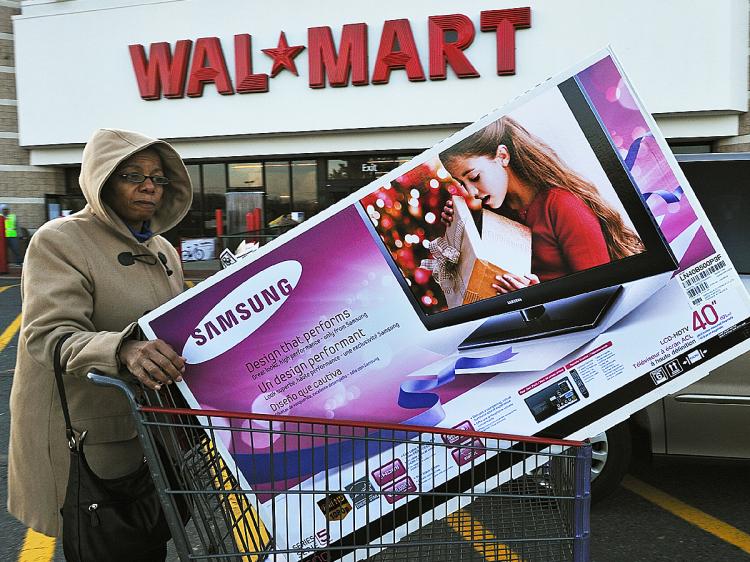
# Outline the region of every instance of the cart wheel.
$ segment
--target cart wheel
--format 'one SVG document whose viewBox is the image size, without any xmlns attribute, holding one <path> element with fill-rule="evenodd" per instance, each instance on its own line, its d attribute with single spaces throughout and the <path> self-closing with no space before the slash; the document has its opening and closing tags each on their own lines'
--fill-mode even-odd
<svg viewBox="0 0 750 562">
<path fill-rule="evenodd" d="M 591 484 L 592 501 L 597 502 L 611 494 L 619 485 L 629 468 L 632 452 L 631 434 L 628 422 L 623 422 L 590 439 L 592 448 Z"/>
</svg>

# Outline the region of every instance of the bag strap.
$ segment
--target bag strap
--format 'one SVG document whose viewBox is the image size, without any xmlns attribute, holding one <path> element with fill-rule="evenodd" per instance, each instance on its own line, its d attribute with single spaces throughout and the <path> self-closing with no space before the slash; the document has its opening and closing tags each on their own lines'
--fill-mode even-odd
<svg viewBox="0 0 750 562">
<path fill-rule="evenodd" d="M 61 336 L 56 343 L 53 360 L 54 364 L 54 371 L 66 427 L 66 435 L 68 442 L 68 446 L 72 449 L 77 449 L 77 445 L 69 413 L 64 384 L 62 380 L 63 370 L 61 363 L 61 349 L 64 342 L 74 334 L 69 333 Z"/>
</svg>

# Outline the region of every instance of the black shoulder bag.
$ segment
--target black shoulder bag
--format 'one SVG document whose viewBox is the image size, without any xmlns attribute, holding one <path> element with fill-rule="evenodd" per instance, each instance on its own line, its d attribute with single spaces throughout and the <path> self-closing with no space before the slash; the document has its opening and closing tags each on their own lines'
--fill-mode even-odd
<svg viewBox="0 0 750 562">
<path fill-rule="evenodd" d="M 59 339 L 54 350 L 54 369 L 64 417 L 70 455 L 70 469 L 65 498 L 61 512 L 63 519 L 63 548 L 66 559 L 71 562 L 99 562 L 105 560 L 113 562 L 156 559 L 164 560 L 164 546 L 170 534 L 148 466 L 145 461 L 137 470 L 120 478 L 112 479 L 101 479 L 90 469 L 84 454 L 85 430 L 78 438 L 73 432 L 62 378 L 61 353 L 62 344 L 72 334 L 66 334 Z"/>
</svg>

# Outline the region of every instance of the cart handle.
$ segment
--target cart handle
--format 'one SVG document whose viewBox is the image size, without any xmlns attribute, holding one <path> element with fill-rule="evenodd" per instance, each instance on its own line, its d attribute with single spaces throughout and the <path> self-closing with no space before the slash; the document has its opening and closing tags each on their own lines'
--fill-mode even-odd
<svg viewBox="0 0 750 562">
<path fill-rule="evenodd" d="M 138 407 L 139 405 L 136 400 L 134 392 L 130 385 L 121 379 L 106 375 L 99 371 L 94 369 L 92 369 L 87 375 L 87 377 L 90 381 L 99 386 L 112 387 L 119 388 L 127 397 L 132 407 Z"/>
<path fill-rule="evenodd" d="M 459 431 L 454 429 L 378 422 L 366 422 L 347 420 L 336 420 L 310 417 L 290 416 L 281 416 L 257 413 L 247 413 L 217 410 L 206 410 L 187 408 L 172 408 L 145 406 L 136 402 L 134 392 L 124 381 L 92 371 L 87 376 L 93 382 L 101 386 L 115 386 L 125 392 L 132 406 L 139 411 L 147 413 L 209 417 L 220 417 L 234 419 L 266 421 L 270 422 L 291 423 L 348 427 L 354 427 L 369 430 L 380 430 L 438 434 L 443 435 L 468 436 L 483 439 L 490 439 L 531 443 L 550 446 L 555 445 L 566 447 L 581 447 L 589 444 L 581 441 L 517 435 L 466 430 Z"/>
</svg>

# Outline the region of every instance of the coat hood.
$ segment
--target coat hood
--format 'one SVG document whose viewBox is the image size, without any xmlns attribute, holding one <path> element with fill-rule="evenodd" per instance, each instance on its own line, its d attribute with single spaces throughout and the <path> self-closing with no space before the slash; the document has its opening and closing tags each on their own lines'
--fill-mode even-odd
<svg viewBox="0 0 750 562">
<path fill-rule="evenodd" d="M 84 196 L 96 215 L 116 230 L 129 234 L 123 222 L 102 199 L 102 192 L 108 178 L 122 162 L 134 154 L 147 148 L 154 148 L 161 158 L 165 174 L 171 181 L 164 191 L 161 205 L 151 220 L 150 227 L 154 234 L 165 232 L 179 223 L 189 210 L 192 202 L 192 187 L 187 169 L 175 149 L 167 143 L 135 132 L 111 129 L 98 129 L 92 136 L 84 148 L 81 172 L 79 182 Z"/>
</svg>

